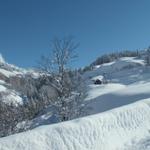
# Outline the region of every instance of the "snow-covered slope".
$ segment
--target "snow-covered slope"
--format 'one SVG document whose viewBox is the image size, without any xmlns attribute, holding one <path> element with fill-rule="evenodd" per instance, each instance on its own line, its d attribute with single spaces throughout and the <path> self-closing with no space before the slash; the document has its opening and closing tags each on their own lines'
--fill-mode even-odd
<svg viewBox="0 0 150 150">
<path fill-rule="evenodd" d="M 31 69 L 29 70 L 17 67 L 17 66 L 7 63 L 4 58 L 3 58 L 1 54 L 0 55 L 0 92 L 1 100 L 4 102 L 9 104 L 12 103 L 16 105 L 19 103 L 20 104 L 24 103 L 23 102 L 23 100 L 21 96 L 20 96 L 21 94 L 17 91 L 16 90 L 11 83 L 12 81 L 13 83 L 16 79 L 16 83 L 17 85 L 17 80 L 20 78 L 24 77 L 26 75 L 30 75 L 34 78 L 37 78 L 39 75 L 39 73 L 34 71 L 34 70 Z"/>
<path fill-rule="evenodd" d="M 51 116 L 50 112 L 44 115 L 38 117 L 33 120 L 29 121 L 29 126 L 36 127 L 36 129 L 7 137 L 3 138 L 0 138 L 0 150 L 62 150 L 134 150 L 146 150 L 150 149 L 150 105 L 150 67 L 146 66 L 143 59 L 132 57 L 124 57 L 126 58 L 121 58 L 113 62 L 97 66 L 91 71 L 86 72 L 83 76 L 87 87 L 87 96 L 85 99 L 85 101 L 91 108 L 88 113 L 92 115 L 83 118 L 57 124 L 38 127 L 36 126 L 47 124 L 44 122 L 50 123 Z M 15 76 L 20 75 L 18 76 L 28 73 L 28 71 L 15 69 L 12 71 L 3 67 L 0 67 L 0 71 L 5 77 L 9 78 L 12 76 L 12 72 Z M 4 92 L 8 90 L 6 82 L 2 79 L 0 81 L 0 91 Z M 98 85 L 94 84 L 94 79 L 105 80 L 104 84 Z"/>
<path fill-rule="evenodd" d="M 150 113 L 150 109 L 149 102 L 150 104 L 150 99 L 149 99 L 119 108 L 103 113 L 67 122 L 58 124 L 39 127 L 33 130 L 0 139 L 0 149 L 3 150 L 124 150 L 128 145 L 128 148 L 132 147 L 132 141 L 136 139 L 136 141 L 142 140 L 145 135 L 149 136 L 150 123 L 150 119 L 149 115 Z"/>
<path fill-rule="evenodd" d="M 87 96 L 85 100 L 85 104 L 86 102 L 89 107 L 90 108 L 87 113 L 93 115 L 91 114 L 96 114 L 102 112 L 118 107 L 135 102 L 135 101 L 139 101 L 142 99 L 149 98 L 150 96 L 150 68 L 146 66 L 145 67 L 144 61 L 143 59 L 139 59 L 132 57 L 125 57 L 127 58 L 122 58 L 114 62 L 101 65 L 102 66 L 96 66 L 94 70 L 87 72 L 83 75 L 85 80 L 85 82 L 87 85 Z M 46 113 L 44 113 L 36 118 L 32 120 L 24 122 L 18 125 L 18 127 L 29 129 L 35 128 L 35 127 L 46 124 L 55 123 L 56 121 L 50 111 L 46 111 Z M 104 72 L 106 76 L 106 80 L 108 80 L 108 84 L 95 85 L 93 81 L 94 80 L 98 79 L 102 80 L 104 79 L 103 74 L 104 76 Z M 114 66 L 116 67 L 112 67 L 112 65 Z"/>
<path fill-rule="evenodd" d="M 87 91 L 88 93 L 88 97 L 87 95 L 86 100 L 90 102 L 90 107 L 92 107 L 90 114 L 93 114 L 101 112 L 127 104 L 143 99 L 148 98 L 150 97 L 150 68 L 144 64 L 144 60 L 143 59 L 139 59 L 132 57 L 125 57 L 127 58 L 122 58 L 114 62 L 104 64 L 100 66 L 96 66 L 94 70 L 85 73 L 84 76 L 88 89 Z M 108 84 L 95 85 L 93 81 L 92 80 L 97 78 L 98 80 L 100 76 L 105 76 L 105 80 L 107 80 Z"/>
</svg>

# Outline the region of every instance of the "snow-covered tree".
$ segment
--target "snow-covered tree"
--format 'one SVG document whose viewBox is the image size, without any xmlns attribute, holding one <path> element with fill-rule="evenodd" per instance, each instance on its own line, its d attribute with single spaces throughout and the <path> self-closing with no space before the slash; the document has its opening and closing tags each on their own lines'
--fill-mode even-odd
<svg viewBox="0 0 150 150">
<path fill-rule="evenodd" d="M 52 42 L 51 44 L 52 48 L 52 57 L 42 57 L 42 59 L 40 65 L 41 70 L 45 72 L 47 75 L 51 75 L 55 81 L 55 83 L 54 84 L 48 83 L 52 85 L 51 86 L 55 87 L 58 93 L 58 95 L 53 104 L 53 105 L 55 109 L 55 113 L 60 121 L 63 121 L 71 119 L 76 117 L 80 114 L 84 107 L 83 100 L 83 91 L 79 88 L 82 82 L 81 81 L 81 77 L 79 80 L 79 77 L 75 71 L 71 71 L 69 67 L 70 62 L 76 58 L 77 56 L 75 52 L 75 51 L 78 46 L 73 40 L 74 39 L 70 37 L 66 37 L 62 39 L 55 38 Z"/>
</svg>

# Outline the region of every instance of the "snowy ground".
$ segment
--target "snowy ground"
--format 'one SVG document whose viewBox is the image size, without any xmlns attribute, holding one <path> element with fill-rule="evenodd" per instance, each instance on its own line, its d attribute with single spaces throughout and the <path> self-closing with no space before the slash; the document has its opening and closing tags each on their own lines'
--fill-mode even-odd
<svg viewBox="0 0 150 150">
<path fill-rule="evenodd" d="M 0 139 L 0 150 L 149 150 L 150 148 L 150 68 L 145 65 L 143 60 L 130 57 L 132 58 L 123 58 L 116 61 L 98 66 L 95 67 L 95 70 L 88 72 L 84 74 L 85 81 L 87 85 L 87 94 L 86 101 L 92 109 L 90 111 L 91 116 L 89 116 L 79 119 L 58 124 L 41 126 L 29 131 Z M 43 125 L 42 121 L 48 122 L 51 114 L 47 114 L 39 117 L 30 123 L 34 126 Z M 103 79 L 103 74 L 105 74 L 109 83 L 107 84 L 97 85 L 93 84 L 93 79 L 99 78 Z"/>
<path fill-rule="evenodd" d="M 135 142 L 140 143 L 145 147 L 144 142 L 149 143 L 149 140 L 145 139 L 143 140 L 144 137 L 149 136 L 150 124 L 150 119 L 149 115 L 150 113 L 150 109 L 149 102 L 150 104 L 150 99 L 141 101 L 119 108 L 103 113 L 67 122 L 58 124 L 39 127 L 33 130 L 0 139 L 0 149 L 3 150 L 121 150 L 126 148 L 130 149 L 135 146 Z"/>
<path fill-rule="evenodd" d="M 130 58 L 123 58 L 115 62 L 104 64 L 100 66 L 96 67 L 95 71 L 90 71 L 85 74 L 84 77 L 85 77 L 88 89 L 88 95 L 86 99 L 86 100 L 90 102 L 90 107 L 92 107 L 90 114 L 94 114 L 105 111 L 128 104 L 132 103 L 136 101 L 150 97 L 150 68 L 144 65 L 144 64 L 143 60 L 137 59 L 132 57 Z M 99 78 L 99 76 L 105 74 L 107 79 L 109 83 L 107 84 L 97 85 L 93 84 L 92 79 L 96 79 L 96 77 Z"/>
</svg>

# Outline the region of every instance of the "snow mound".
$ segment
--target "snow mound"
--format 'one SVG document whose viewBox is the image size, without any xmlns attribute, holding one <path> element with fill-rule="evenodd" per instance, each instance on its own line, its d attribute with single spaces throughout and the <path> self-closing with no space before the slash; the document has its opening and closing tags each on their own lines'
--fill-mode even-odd
<svg viewBox="0 0 150 150">
<path fill-rule="evenodd" d="M 149 105 L 150 99 L 149 99 L 138 102 L 122 107 L 103 113 L 83 118 L 53 125 L 42 126 L 37 128 L 33 130 L 18 134 L 3 138 L 0 139 L 0 149 L 3 150 L 122 150 L 126 143 L 130 143 L 134 137 L 140 141 L 144 135 L 148 134 L 148 130 L 150 129 L 150 119 L 149 115 L 150 113 L 150 109 Z"/>
</svg>

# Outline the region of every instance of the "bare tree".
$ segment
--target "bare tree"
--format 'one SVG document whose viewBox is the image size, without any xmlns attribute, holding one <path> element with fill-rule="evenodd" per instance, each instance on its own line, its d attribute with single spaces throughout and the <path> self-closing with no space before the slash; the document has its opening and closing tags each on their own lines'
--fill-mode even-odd
<svg viewBox="0 0 150 150">
<path fill-rule="evenodd" d="M 76 75 L 75 72 L 71 71 L 69 67 L 70 62 L 74 60 L 77 56 L 75 52 L 78 46 L 71 37 L 66 37 L 62 39 L 55 38 L 52 42 L 51 44 L 52 50 L 52 57 L 42 57 L 42 59 L 40 65 L 41 70 L 45 72 L 47 75 L 51 75 L 55 81 L 52 85 L 51 81 L 49 84 L 54 87 L 55 87 L 58 93 L 58 96 L 54 102 L 53 105 L 55 109 L 55 114 L 56 114 L 59 121 L 63 121 L 71 119 L 77 117 L 77 110 L 79 115 L 80 111 L 81 112 L 84 105 L 83 102 L 83 95 L 81 88 L 79 91 L 79 87 L 81 82 L 79 84 L 79 79 Z"/>
</svg>

